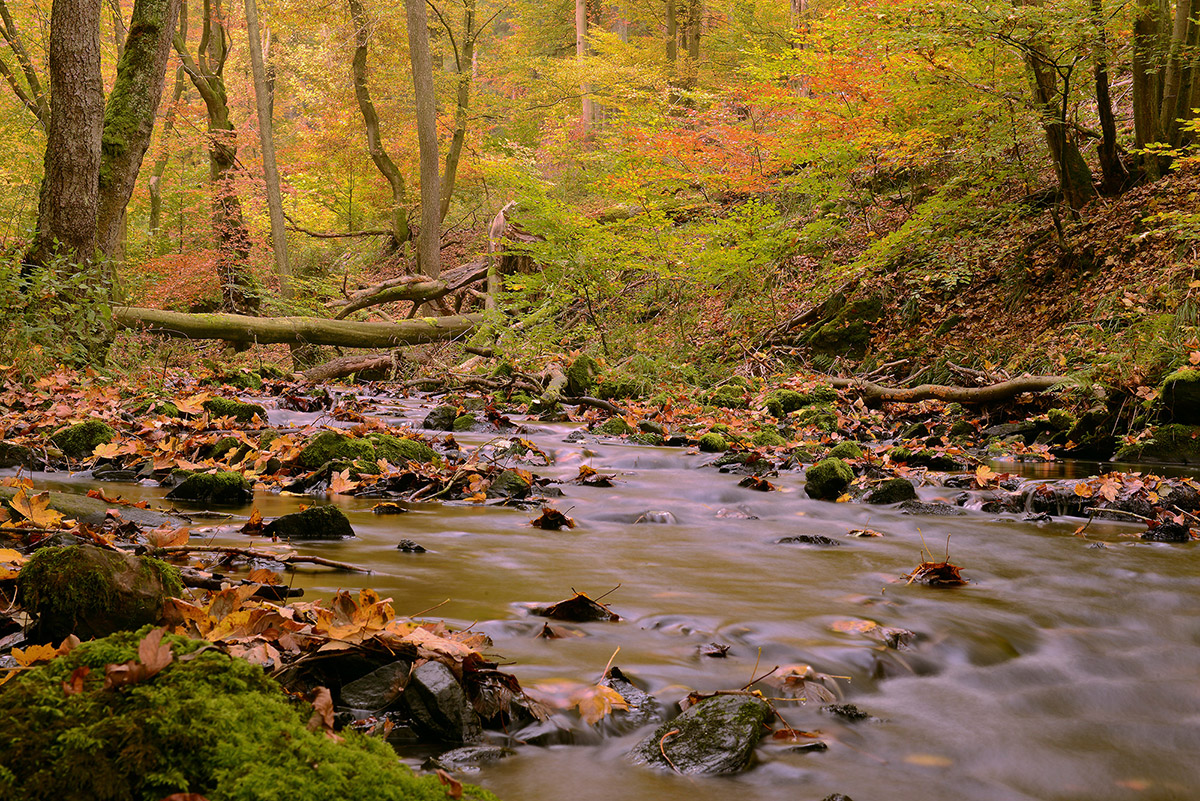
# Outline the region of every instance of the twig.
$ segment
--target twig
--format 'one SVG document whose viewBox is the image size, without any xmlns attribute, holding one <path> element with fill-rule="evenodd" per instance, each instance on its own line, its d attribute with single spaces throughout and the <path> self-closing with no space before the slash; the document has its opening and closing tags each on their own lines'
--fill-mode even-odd
<svg viewBox="0 0 1200 801">
<path fill-rule="evenodd" d="M 229 555 L 238 555 L 254 559 L 262 559 L 287 564 L 310 563 L 355 572 L 370 574 L 371 570 L 347 563 L 314 556 L 305 556 L 297 554 L 282 554 L 245 548 L 203 545 L 205 546 L 164 546 L 153 550 L 158 553 L 184 553 L 195 552 L 218 553 Z"/>
<path fill-rule="evenodd" d="M 434 610 L 443 606 L 452 600 L 448 597 L 447 599 L 435 605 L 408 616 L 409 620 L 414 619 L 426 613 Z"/>
<path fill-rule="evenodd" d="M 665 734 L 660 738 L 659 743 L 660 753 L 676 773 L 683 774 L 665 752 L 664 743 L 667 738 L 681 733 L 679 729 L 673 729 Z"/>
</svg>

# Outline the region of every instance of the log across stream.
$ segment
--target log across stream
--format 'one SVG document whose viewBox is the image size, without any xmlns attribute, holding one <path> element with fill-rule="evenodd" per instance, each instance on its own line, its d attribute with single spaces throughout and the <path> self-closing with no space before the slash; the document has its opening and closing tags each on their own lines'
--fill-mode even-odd
<svg viewBox="0 0 1200 801">
<path fill-rule="evenodd" d="M 633 765 L 624 754 L 645 731 L 612 738 L 578 723 L 548 726 L 538 744 L 516 744 L 516 754 L 470 777 L 508 801 L 651 799 L 670 801 L 821 799 L 836 791 L 858 801 L 1192 798 L 1200 780 L 1195 754 L 1200 742 L 1200 566 L 1196 544 L 1146 544 L 1133 536 L 1142 526 L 1096 520 L 1078 537 L 1079 518 L 1027 523 L 1018 515 L 975 512 L 953 517 L 908 516 L 893 508 L 810 500 L 798 473 L 771 478 L 781 491 L 765 493 L 738 487 L 739 477 L 703 467 L 712 457 L 676 449 L 564 440 L 573 426 L 533 423 L 527 436 L 554 459 L 539 475 L 567 479 L 585 463 L 618 479 L 612 488 L 568 486 L 554 505 L 578 521 L 575 530 L 543 531 L 528 525 L 536 511 L 472 505 L 413 504 L 408 515 L 374 516 L 371 500 L 336 497 L 359 535 L 351 540 L 304 544 L 304 551 L 371 567 L 370 576 L 300 569 L 290 577 L 312 597 L 368 585 L 393 598 L 397 612 L 408 615 L 443 603 L 432 615 L 485 632 L 523 685 L 548 692 L 567 682 L 595 682 L 618 647 L 614 662 L 667 705 L 693 690 L 735 689 L 775 666 L 805 665 L 838 677 L 842 695 L 874 718 L 853 723 L 822 713 L 819 702 L 778 707 L 791 727 L 820 733 L 829 750 L 801 754 L 768 739 L 759 746 L 757 766 L 733 778 L 682 777 Z M 529 615 L 527 604 L 557 601 L 576 589 L 595 596 L 621 586 L 605 598 L 622 621 L 568 625 L 580 637 L 537 638 L 545 620 Z M 920 562 L 923 543 L 940 559 L 949 540 L 950 557 L 971 583 L 953 590 L 907 584 L 901 578 Z M 267 519 L 293 510 L 310 498 L 259 494 L 253 503 Z M 908 629 L 916 638 L 908 650 L 889 649 L 872 634 L 872 626 Z M 416 424 L 426 411 L 414 400 L 377 413 Z M 271 424 L 295 427 L 317 416 L 271 410 Z M 804 533 L 838 541 L 836 548 L 777 541 Z M 121 485 L 124 496 L 161 502 L 163 490 Z M 80 491 L 81 480 L 47 475 L 38 484 Z M 952 499 L 957 490 L 924 487 L 922 500 Z M 221 534 L 212 544 L 248 545 L 245 535 Z M 722 659 L 701 654 L 710 642 L 730 647 Z M 424 546 L 424 554 L 397 550 L 402 538 Z M 847 532 L 866 527 L 882 537 L 852 538 Z M 464 434 L 459 441 L 476 446 L 488 437 Z"/>
</svg>

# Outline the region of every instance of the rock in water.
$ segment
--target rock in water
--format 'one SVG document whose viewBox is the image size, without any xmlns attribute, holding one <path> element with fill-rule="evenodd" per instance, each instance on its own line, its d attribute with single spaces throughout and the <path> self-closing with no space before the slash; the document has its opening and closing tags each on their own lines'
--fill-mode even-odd
<svg viewBox="0 0 1200 801">
<path fill-rule="evenodd" d="M 439 662 L 431 661 L 419 666 L 412 674 L 404 691 L 404 698 L 418 731 L 427 737 L 450 743 L 473 743 L 482 739 L 482 730 L 478 715 L 468 700 L 461 686 L 449 668 Z"/>
<path fill-rule="evenodd" d="M 763 699 L 747 694 L 716 695 L 691 707 L 677 718 L 661 725 L 650 735 L 635 746 L 630 755 L 636 763 L 672 769 L 685 774 L 703 773 L 712 774 L 735 773 L 747 768 L 759 740 L 766 731 L 765 723 L 771 716 L 771 708 Z"/>
<path fill-rule="evenodd" d="M 264 531 L 266 535 L 286 540 L 342 539 L 356 536 L 345 514 L 333 505 L 310 507 L 300 512 L 285 515 L 272 521 L 265 526 Z"/>
<path fill-rule="evenodd" d="M 411 668 L 411 663 L 404 661 L 398 661 L 383 666 L 360 678 L 346 684 L 341 688 L 340 699 L 342 705 L 355 709 L 375 711 L 384 709 L 394 702 L 403 693 Z"/>
</svg>

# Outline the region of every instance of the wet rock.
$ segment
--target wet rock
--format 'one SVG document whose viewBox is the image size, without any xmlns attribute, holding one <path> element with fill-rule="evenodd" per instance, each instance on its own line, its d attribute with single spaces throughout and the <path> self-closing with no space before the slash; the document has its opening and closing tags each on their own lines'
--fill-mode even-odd
<svg viewBox="0 0 1200 801">
<path fill-rule="evenodd" d="M 902 478 L 894 478 L 879 485 L 868 494 L 865 499 L 868 504 L 883 505 L 899 503 L 917 498 L 917 493 L 911 482 Z"/>
<path fill-rule="evenodd" d="M 700 656 L 712 658 L 727 658 L 731 646 L 718 643 L 708 643 L 698 647 L 698 652 Z"/>
<path fill-rule="evenodd" d="M 376 458 L 386 459 L 391 464 L 401 466 L 410 461 L 421 463 L 429 463 L 438 460 L 439 456 L 431 447 L 413 439 L 396 437 L 391 435 L 378 433 L 369 435 L 367 439 L 374 447 Z"/>
<path fill-rule="evenodd" d="M 190 473 L 172 490 L 165 497 L 170 500 L 180 500 L 206 504 L 217 504 L 238 505 L 250 502 L 253 498 L 252 486 L 242 473 L 230 471 L 221 471 L 214 473 Z"/>
<path fill-rule="evenodd" d="M 636 430 L 626 422 L 622 417 L 615 416 L 610 418 L 596 428 L 596 433 L 611 436 L 621 436 L 631 434 Z"/>
<path fill-rule="evenodd" d="M 1178 543 L 1189 542 L 1192 538 L 1188 527 L 1170 520 L 1157 520 L 1140 537 L 1144 540 L 1157 542 Z"/>
<path fill-rule="evenodd" d="M 828 750 L 828 744 L 818 740 L 791 746 L 785 750 L 790 753 L 803 753 L 822 752 Z"/>
<path fill-rule="evenodd" d="M 36 618 L 33 638 L 57 642 L 74 633 L 82 639 L 105 636 L 117 631 L 138 629 L 142 626 L 160 622 L 166 597 L 183 593 L 178 570 L 157 560 L 88 545 L 40 549 L 22 568 L 17 579 L 19 596 L 25 609 Z"/>
<path fill-rule="evenodd" d="M 1200 426 L 1169 424 L 1158 428 L 1151 439 L 1121 448 L 1113 458 L 1117 461 L 1196 465 L 1200 463 Z"/>
<path fill-rule="evenodd" d="M 842 543 L 827 537 L 820 535 L 805 535 L 786 536 L 775 541 L 780 544 L 800 544 L 824 547 L 840 546 Z"/>
<path fill-rule="evenodd" d="M 391 705 L 403 694 L 412 667 L 410 662 L 400 660 L 381 667 L 356 680 L 350 682 L 342 686 L 340 694 L 341 705 L 358 710 L 380 711 Z"/>
<path fill-rule="evenodd" d="M 567 434 L 564 438 L 564 442 L 571 443 L 579 443 L 587 440 L 587 434 L 585 431 L 577 429 Z"/>
<path fill-rule="evenodd" d="M 1101 405 L 1092 408 L 1079 418 L 1078 422 L 1068 430 L 1065 436 L 1069 446 L 1055 451 L 1056 454 L 1082 459 L 1107 460 L 1112 456 L 1117 446 L 1117 439 L 1112 433 L 1114 426 L 1114 415 L 1105 407 Z"/>
<path fill-rule="evenodd" d="M 1031 421 L 1021 421 L 1017 422 L 994 425 L 984 429 L 980 432 L 983 437 L 991 438 L 995 437 L 1002 438 L 1014 436 L 1020 436 L 1029 442 L 1043 429 L 1038 423 Z"/>
<path fill-rule="evenodd" d="M 440 662 L 428 661 L 416 668 L 411 675 L 403 696 L 417 730 L 425 736 L 442 742 L 459 743 L 474 743 L 482 738 L 482 730 L 479 717 L 467 698 L 461 686 L 450 669 Z"/>
<path fill-rule="evenodd" d="M 574 622 L 605 621 L 619 621 L 621 617 L 606 606 L 580 592 L 568 599 L 546 606 L 536 606 L 531 609 L 532 614 L 553 619 Z"/>
<path fill-rule="evenodd" d="M 902 503 L 899 507 L 904 514 L 934 516 L 965 516 L 967 512 L 955 506 L 942 502 L 924 502 L 917 500 L 910 500 Z"/>
<path fill-rule="evenodd" d="M 90 456 L 97 446 L 111 442 L 117 433 L 110 426 L 98 420 L 89 420 L 61 430 L 51 436 L 51 441 L 67 456 L 73 458 L 79 458 Z"/>
<path fill-rule="evenodd" d="M 668 511 L 654 510 L 648 510 L 640 515 L 634 520 L 634 524 L 676 524 L 678 521 L 674 514 Z"/>
<path fill-rule="evenodd" d="M 842 459 L 828 458 L 809 468 L 806 474 L 805 492 L 812 498 L 823 500 L 836 500 L 846 489 L 854 478 L 853 470 Z"/>
<path fill-rule="evenodd" d="M 225 417 L 231 417 L 240 422 L 251 422 L 256 415 L 264 422 L 268 420 L 267 412 L 261 405 L 248 403 L 226 398 L 211 398 L 203 403 L 203 406 L 212 418 Z"/>
<path fill-rule="evenodd" d="M 821 707 L 821 711 L 846 721 L 851 722 L 859 722 L 872 719 L 872 716 L 868 713 L 863 711 L 854 704 L 848 703 L 844 704 L 832 704 Z"/>
<path fill-rule="evenodd" d="M 356 439 L 333 431 L 326 431 L 318 434 L 305 445 L 298 457 L 298 463 L 306 470 L 315 470 L 331 462 L 345 461 L 350 462 L 361 459 L 371 461 L 375 460 L 375 448 L 368 440 Z"/>
<path fill-rule="evenodd" d="M 479 746 L 466 746 L 448 751 L 436 757 L 430 757 L 423 763 L 422 768 L 426 770 L 442 770 L 450 772 L 478 772 L 481 765 L 491 764 L 516 754 L 516 750 L 499 746 L 483 745 Z"/>
<path fill-rule="evenodd" d="M 267 536 L 276 537 L 283 540 L 311 540 L 342 539 L 356 536 L 349 521 L 343 512 L 334 505 L 310 507 L 299 512 L 288 514 L 273 520 L 264 527 L 264 532 Z"/>
<path fill-rule="evenodd" d="M 33 467 L 33 454 L 30 448 L 12 443 L 0 441 L 0 468 L 21 467 Z"/>
<path fill-rule="evenodd" d="M 830 450 L 828 454 L 828 458 L 836 458 L 844 460 L 855 460 L 862 459 L 864 454 L 862 448 L 855 442 L 847 442 L 840 443 Z"/>
<path fill-rule="evenodd" d="M 658 422 L 650 420 L 640 420 L 637 425 L 639 430 L 647 434 L 651 434 L 665 438 L 666 434 L 665 428 Z"/>
<path fill-rule="evenodd" d="M 430 411 L 428 415 L 424 418 L 423 424 L 423 428 L 440 431 L 450 431 L 454 430 L 454 422 L 459 415 L 457 407 L 448 405 L 441 405 Z"/>
<path fill-rule="evenodd" d="M 1200 425 L 1200 369 L 1189 367 L 1174 371 L 1164 379 L 1161 392 L 1161 402 L 1165 419 L 1169 422 L 1187 425 Z"/>
<path fill-rule="evenodd" d="M 492 480 L 485 495 L 490 498 L 501 498 L 520 499 L 528 496 L 532 487 L 530 480 L 514 470 L 504 470 Z"/>
<path fill-rule="evenodd" d="M 427 551 L 424 547 L 409 539 L 402 539 L 396 546 L 397 550 L 404 552 L 415 553 L 424 553 Z"/>
<path fill-rule="evenodd" d="M 756 744 L 768 728 L 764 725 L 772 716 L 771 707 L 763 699 L 749 695 L 729 694 L 713 696 L 690 707 L 680 716 L 661 725 L 633 748 L 629 755 L 636 763 L 671 769 L 686 774 L 724 774 L 740 772 L 750 764 Z"/>
<path fill-rule="evenodd" d="M 474 413 L 467 412 L 455 418 L 453 423 L 452 430 L 456 432 L 468 432 L 476 429 L 480 426 Z"/>
<path fill-rule="evenodd" d="M 854 801 L 850 797 L 840 793 L 834 793 L 825 797 L 820 801 Z"/>
<path fill-rule="evenodd" d="M 636 728 L 662 718 L 661 706 L 657 699 L 634 684 L 618 667 L 614 666 L 609 671 L 605 678 L 600 682 L 600 686 L 609 687 L 621 695 L 628 705 L 627 710 L 615 710 L 614 717 L 619 716 L 619 720 L 629 729 Z"/>
<path fill-rule="evenodd" d="M 963 470 L 967 466 L 962 462 L 946 454 L 927 448 L 912 454 L 906 462 L 911 466 L 922 466 L 932 470 L 945 472 Z"/>
<path fill-rule="evenodd" d="M 548 720 L 536 722 L 522 728 L 514 733 L 514 739 L 521 743 L 541 747 L 547 747 L 557 745 L 572 745 L 575 741 L 575 731 L 553 718 Z"/>
</svg>

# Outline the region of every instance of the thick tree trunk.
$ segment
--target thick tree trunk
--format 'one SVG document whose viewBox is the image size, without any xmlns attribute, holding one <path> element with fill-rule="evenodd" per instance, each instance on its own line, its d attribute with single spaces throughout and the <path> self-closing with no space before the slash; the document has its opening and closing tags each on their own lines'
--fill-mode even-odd
<svg viewBox="0 0 1200 801">
<path fill-rule="evenodd" d="M 1160 70 L 1165 27 L 1168 16 L 1165 0 L 1138 0 L 1137 11 L 1133 29 L 1132 82 L 1135 136 L 1135 147 L 1141 149 L 1157 139 L 1160 127 L 1159 112 L 1162 101 L 1162 76 Z"/>
<path fill-rule="evenodd" d="M 464 24 L 463 43 L 461 51 L 455 50 L 455 68 L 458 78 L 454 132 L 446 155 L 444 175 L 442 182 L 442 197 L 439 219 L 444 222 L 449 210 L 455 186 L 457 171 L 468 126 L 470 95 L 475 54 L 475 0 L 464 0 Z"/>
<path fill-rule="evenodd" d="M 1096 39 L 1094 43 L 1093 68 L 1096 102 L 1102 136 L 1098 151 L 1101 173 L 1101 186 L 1105 194 L 1114 195 L 1121 192 L 1128 180 L 1128 174 L 1117 152 L 1116 122 L 1111 100 L 1108 67 L 1108 42 L 1102 0 L 1091 0 L 1091 12 L 1096 31 Z"/>
<path fill-rule="evenodd" d="M 281 294 L 285 298 L 292 298 L 291 274 L 287 246 L 287 238 L 273 136 L 271 91 L 268 87 L 259 27 L 257 8 L 255 0 L 245 0 L 248 40 L 255 93 L 265 180 L 271 225 L 272 245 Z"/>
<path fill-rule="evenodd" d="M 1027 51 L 1025 60 L 1030 73 L 1036 107 L 1039 111 L 1047 145 L 1059 180 L 1064 199 L 1071 209 L 1080 209 L 1090 201 L 1095 195 L 1091 171 L 1074 141 L 1068 137 L 1066 121 L 1067 93 L 1069 87 L 1065 82 L 1060 92 L 1057 73 L 1047 55 L 1039 47 L 1032 47 Z"/>
<path fill-rule="evenodd" d="M 114 257 L 122 242 L 124 213 L 138 176 L 143 159 L 150 142 L 163 88 L 165 70 L 181 0 L 137 0 L 133 9 L 129 32 L 104 114 L 97 223 L 98 248 L 107 256 Z"/>
<path fill-rule="evenodd" d="M 355 28 L 355 49 L 352 64 L 352 75 L 357 103 L 366 129 L 369 155 L 379 171 L 389 183 L 392 196 L 392 207 L 391 222 L 393 246 L 398 248 L 412 238 L 408 218 L 406 189 L 404 177 L 386 151 L 382 143 L 378 116 L 369 92 L 367 66 L 370 31 L 368 22 L 360 0 L 348 0 L 352 22 Z"/>
<path fill-rule="evenodd" d="M 101 76 L 99 23 L 101 7 L 100 0 L 55 0 L 52 8 L 49 50 L 50 100 L 50 124 L 48 129 L 36 235 L 27 259 L 30 264 L 45 266 L 57 252 L 79 265 L 90 261 L 95 254 L 101 142 L 104 114 L 104 97 Z"/>
<path fill-rule="evenodd" d="M 477 315 L 419 318 L 396 323 L 370 323 L 307 317 L 286 317 L 268 318 L 231 314 L 190 314 L 135 307 L 118 307 L 113 310 L 114 323 L 119 327 L 190 339 L 216 339 L 245 344 L 262 343 L 311 344 L 368 348 L 388 348 L 427 343 L 448 341 L 469 335 L 482 319 Z"/>
<path fill-rule="evenodd" d="M 1164 74 L 1162 100 L 1159 112 L 1159 141 L 1175 146 L 1179 144 L 1180 118 L 1187 115 L 1186 101 L 1190 96 L 1189 66 L 1193 55 L 1188 51 L 1195 25 L 1191 18 L 1196 0 L 1178 0 L 1171 35 Z"/>
<path fill-rule="evenodd" d="M 438 145 L 436 123 L 436 102 L 432 74 L 432 60 L 429 47 L 428 23 L 424 0 L 405 0 L 407 27 L 415 96 L 420 167 L 421 223 L 418 244 L 418 261 L 421 272 L 435 279 L 440 273 L 440 190 Z"/>
</svg>

